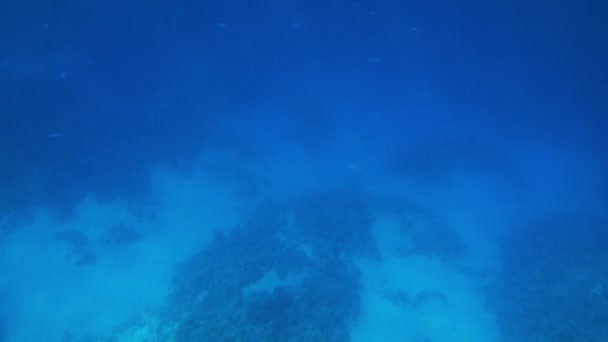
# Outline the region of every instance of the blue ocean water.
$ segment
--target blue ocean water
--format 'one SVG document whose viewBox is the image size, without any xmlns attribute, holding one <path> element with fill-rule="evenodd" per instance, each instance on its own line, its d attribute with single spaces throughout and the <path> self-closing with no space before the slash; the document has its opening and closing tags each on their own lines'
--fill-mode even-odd
<svg viewBox="0 0 608 342">
<path fill-rule="evenodd" d="M 608 3 L 593 0 L 563 1 L 311 1 L 48 1 L 0 2 L 0 341 L 119 342 L 260 341 L 448 342 L 453 341 L 608 341 L 608 22 Z"/>
</svg>

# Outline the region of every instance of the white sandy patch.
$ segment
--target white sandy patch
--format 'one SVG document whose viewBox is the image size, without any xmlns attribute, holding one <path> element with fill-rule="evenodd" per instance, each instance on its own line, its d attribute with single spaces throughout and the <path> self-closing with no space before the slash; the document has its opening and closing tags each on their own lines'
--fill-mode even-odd
<svg viewBox="0 0 608 342">
<path fill-rule="evenodd" d="M 383 255 L 382 261 L 362 261 L 358 263 L 362 272 L 363 289 L 362 293 L 363 313 L 359 320 L 354 322 L 351 335 L 353 341 L 423 341 L 427 339 L 434 342 L 453 341 L 497 341 L 497 333 L 493 317 L 483 310 L 483 298 L 477 290 L 477 285 L 475 280 L 446 266 L 437 259 L 417 256 L 404 258 L 397 255 L 395 251 L 399 244 L 408 239 L 399 230 L 398 222 L 387 218 L 380 218 L 373 229 L 380 245 Z M 400 291 L 408 294 L 410 298 L 425 291 L 434 291 L 444 294 L 446 301 L 432 299 L 418 306 L 395 303 L 387 298 L 387 293 L 394 293 Z"/>
<path fill-rule="evenodd" d="M 106 334 L 113 327 L 134 315 L 161 304 L 167 292 L 174 265 L 201 249 L 215 229 L 227 229 L 238 221 L 234 210 L 237 203 L 232 191 L 199 173 L 190 178 L 180 177 L 163 170 L 157 170 L 154 174 L 156 209 L 153 215 L 140 217 L 119 201 L 102 204 L 91 197 L 84 200 L 77 207 L 75 216 L 67 221 L 59 222 L 43 211 L 39 211 L 32 221 L 9 236 L 0 247 L 0 289 L 8 296 L 10 316 L 8 341 L 59 341 L 66 330 L 76 335 L 89 333 Z M 66 242 L 56 240 L 55 234 L 70 229 L 78 230 L 87 237 L 96 261 L 94 265 L 78 266 L 68 258 L 70 248 Z M 135 228 L 144 236 L 143 240 L 127 246 L 110 246 L 103 244 L 100 238 L 105 230 L 117 224 L 124 224 Z"/>
</svg>

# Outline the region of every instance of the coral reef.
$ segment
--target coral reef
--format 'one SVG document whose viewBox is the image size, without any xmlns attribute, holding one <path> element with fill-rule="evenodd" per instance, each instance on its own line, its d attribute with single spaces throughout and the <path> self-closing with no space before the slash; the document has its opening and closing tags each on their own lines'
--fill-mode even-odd
<svg viewBox="0 0 608 342">
<path fill-rule="evenodd" d="M 490 175 L 500 180 L 511 182 L 516 185 L 521 181 L 520 177 L 506 152 L 500 146 L 489 143 L 477 137 L 441 136 L 399 149 L 387 159 L 386 165 L 388 170 L 396 175 L 425 185 L 452 181 L 455 174 L 461 172 Z"/>
<path fill-rule="evenodd" d="M 82 266 L 95 264 L 95 257 L 89 243 L 89 240 L 81 231 L 70 229 L 59 232 L 55 235 L 55 239 L 66 243 L 70 249 L 68 256 L 76 265 Z"/>
<path fill-rule="evenodd" d="M 249 341 L 306 342 L 310 341 L 345 342 L 350 340 L 349 326 L 360 315 L 361 305 L 359 294 L 361 290 L 360 272 L 354 263 L 355 259 L 379 259 L 381 254 L 371 231 L 377 212 L 398 216 L 402 224 L 402 229 L 414 244 L 409 252 L 447 260 L 462 255 L 465 251 L 461 240 L 429 209 L 412 202 L 390 198 L 378 198 L 355 191 L 333 191 L 314 194 L 280 203 L 264 202 L 247 215 L 245 221 L 226 232 L 218 230 L 207 245 L 197 253 L 176 266 L 168 296 L 161 309 L 156 314 L 137 317 L 116 327 L 109 336 L 101 338 L 97 336 L 71 337 L 65 341 L 75 342 L 86 341 L 104 342 L 126 340 L 155 342 L 176 341 Z M 385 297 L 397 305 L 411 307 L 416 311 L 428 304 L 446 305 L 448 301 L 443 293 L 435 291 L 422 291 L 411 295 L 403 291 L 386 292 Z M 112 230 L 106 235 L 109 241 L 122 241 L 123 231 Z M 77 234 L 71 232 L 71 241 L 81 241 Z"/>
<path fill-rule="evenodd" d="M 369 201 L 363 194 L 343 191 L 337 191 L 326 194 L 309 196 L 299 201 L 295 209 L 295 225 L 296 229 L 294 233 L 301 241 L 314 247 L 314 252 L 325 257 L 344 257 L 348 258 L 353 256 L 374 257 L 378 256 L 377 246 L 372 242 L 374 239 L 371 233 L 370 228 L 374 221 L 374 215 L 371 209 Z"/>
<path fill-rule="evenodd" d="M 131 244 L 141 240 L 142 238 L 141 234 L 135 229 L 131 227 L 125 225 L 119 224 L 108 229 L 102 234 L 101 239 L 102 242 L 107 245 L 117 245 L 122 246 Z"/>
<path fill-rule="evenodd" d="M 234 229 L 228 234 L 217 233 L 211 245 L 178 267 L 164 323 L 176 327 L 175 338 L 180 341 L 198 341 L 202 338 L 219 341 L 348 341 L 348 322 L 358 314 L 359 272 L 341 256 L 374 249 L 363 244 L 373 244 L 373 240 L 362 240 L 369 232 L 370 219 L 361 216 L 361 203 L 343 201 L 348 197 L 331 193 L 303 202 L 296 208 L 267 204 L 258 210 L 247 223 Z M 245 291 L 269 272 L 275 272 L 282 280 L 294 275 L 296 280 L 264 289 Z M 316 205 L 340 202 L 339 207 L 330 207 L 329 214 Z M 355 235 L 348 238 L 332 232 L 344 229 Z M 308 255 L 302 246 L 311 245 L 315 256 Z M 293 222 L 289 219 L 295 214 Z"/>
<path fill-rule="evenodd" d="M 407 292 L 403 290 L 399 290 L 397 291 L 389 291 L 384 294 L 384 297 L 395 305 L 405 307 L 410 306 L 416 310 L 420 310 L 424 306 L 430 303 L 438 303 L 442 305 L 447 305 L 448 301 L 446 295 L 439 291 L 422 291 L 412 296 Z"/>
<path fill-rule="evenodd" d="M 437 258 L 447 264 L 453 264 L 459 260 L 467 254 L 468 249 L 462 237 L 456 232 L 435 212 L 429 208 L 418 203 L 410 201 L 406 199 L 386 197 L 376 197 L 374 201 L 375 210 L 379 212 L 396 218 L 400 222 L 401 231 L 408 237 L 409 241 L 403 243 L 398 251 L 401 256 L 419 255 Z"/>
<path fill-rule="evenodd" d="M 534 224 L 514 232 L 504 239 L 501 252 L 502 268 L 488 286 L 488 307 L 495 312 L 498 324 L 507 341 L 608 341 L 608 297 L 605 292 L 608 281 L 608 250 L 605 245 L 608 240 L 608 222 L 583 217 L 571 216 Z"/>
</svg>

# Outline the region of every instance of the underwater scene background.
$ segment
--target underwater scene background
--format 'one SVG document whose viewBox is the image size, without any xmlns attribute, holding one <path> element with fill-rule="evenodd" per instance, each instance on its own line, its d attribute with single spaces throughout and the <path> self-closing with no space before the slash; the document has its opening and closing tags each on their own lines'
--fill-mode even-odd
<svg viewBox="0 0 608 342">
<path fill-rule="evenodd" d="M 27 0 L 0 2 L 0 341 L 118 342 L 259 341 L 443 342 L 448 341 L 608 341 L 608 3 L 600 1 L 506 1 L 330 0 L 208 1 L 184 0 L 118 1 Z"/>
</svg>

